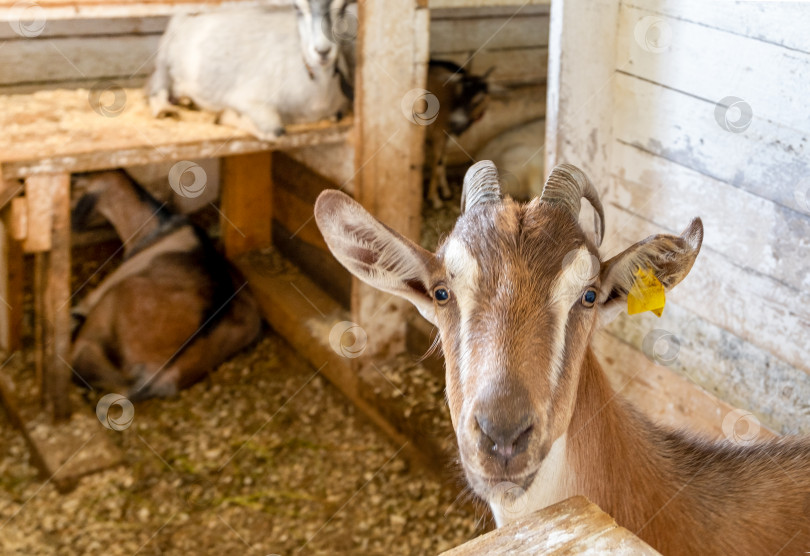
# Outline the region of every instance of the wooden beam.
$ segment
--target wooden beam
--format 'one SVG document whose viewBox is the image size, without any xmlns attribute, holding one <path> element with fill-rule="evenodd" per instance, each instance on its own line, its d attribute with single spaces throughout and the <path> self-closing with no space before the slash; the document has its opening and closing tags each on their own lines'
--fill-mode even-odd
<svg viewBox="0 0 810 556">
<path fill-rule="evenodd" d="M 23 253 L 21 244 L 12 237 L 12 230 L 13 226 L 10 207 L 0 210 L 0 351 L 11 352 L 21 349 L 22 335 L 23 295 Z"/>
<path fill-rule="evenodd" d="M 29 208 L 29 224 L 26 248 L 36 253 L 35 288 L 36 323 L 40 331 L 41 344 L 36 347 L 41 358 L 42 388 L 42 402 L 55 421 L 62 421 L 69 418 L 71 412 L 68 391 L 71 372 L 67 364 L 70 346 L 70 176 L 66 174 L 44 174 L 30 177 L 26 180 L 26 192 Z"/>
<path fill-rule="evenodd" d="M 357 62 L 355 112 L 356 199 L 379 219 L 414 241 L 419 241 L 421 221 L 423 151 L 425 128 L 411 120 L 413 107 L 402 107 L 403 100 L 411 97 L 418 103 L 417 95 L 408 94 L 415 89 L 424 89 L 427 75 L 429 28 L 429 11 L 412 0 L 397 2 L 362 2 L 358 3 L 360 23 L 357 44 Z M 403 301 L 375 290 L 355 279 L 352 297 L 352 316 L 368 333 L 367 357 L 385 356 L 404 350 L 406 318 L 412 309 Z"/>
<path fill-rule="evenodd" d="M 626 529 L 617 525 L 613 518 L 583 496 L 575 496 L 536 512 L 513 523 L 481 536 L 451 550 L 443 552 L 441 556 L 469 556 L 483 554 L 492 555 L 508 554 L 513 556 L 543 554 L 609 554 L 660 555 L 655 550 Z"/>
<path fill-rule="evenodd" d="M 272 241 L 273 191 L 272 170 L 272 152 L 267 151 L 224 157 L 222 165 L 222 183 L 221 204 L 222 210 L 221 233 L 227 257 L 233 258 L 248 250 L 270 246 Z"/>
<path fill-rule="evenodd" d="M 612 145 L 613 91 L 612 79 L 615 71 L 616 37 L 619 20 L 619 0 L 559 0 L 551 3 L 550 17 L 546 125 L 546 175 L 558 163 L 571 163 L 582 168 L 601 191 L 606 187 L 609 174 L 610 149 Z"/>
</svg>

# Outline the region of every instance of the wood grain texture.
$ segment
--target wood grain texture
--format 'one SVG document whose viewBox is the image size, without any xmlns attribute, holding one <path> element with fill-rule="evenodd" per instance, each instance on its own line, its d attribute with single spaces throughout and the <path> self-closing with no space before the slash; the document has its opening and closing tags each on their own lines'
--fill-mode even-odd
<svg viewBox="0 0 810 556">
<path fill-rule="evenodd" d="M 35 17 L 44 17 L 48 20 L 85 18 L 86 19 L 97 19 L 164 16 L 179 13 L 186 13 L 230 5 L 257 6 L 289 6 L 288 0 L 112 0 L 42 0 L 37 2 L 40 9 Z M 31 16 L 24 7 L 16 6 L 15 0 L 1 0 L 0 5 L 0 21 L 13 22 Z"/>
<path fill-rule="evenodd" d="M 410 0 L 394 3 L 363 2 L 358 5 L 360 25 L 357 42 L 356 92 L 354 111 L 356 116 L 355 139 L 355 198 L 373 215 L 408 238 L 418 241 L 421 225 L 423 147 L 426 129 L 408 118 L 413 108 L 401 106 L 409 90 L 425 88 L 427 72 L 429 12 Z M 402 352 L 405 342 L 405 318 L 413 309 L 404 301 L 375 290 L 355 279 L 352 297 L 352 317 L 369 332 L 367 350 L 370 356 Z M 379 77 L 379 67 L 385 67 L 385 77 Z"/>
<path fill-rule="evenodd" d="M 290 149 L 309 145 L 344 141 L 351 127 L 351 117 L 337 123 L 325 122 L 289 127 L 287 134 L 272 142 L 261 141 L 240 130 L 214 123 L 215 114 L 184 110 L 180 119 L 154 119 L 149 113 L 143 91 L 135 89 L 113 89 L 108 106 L 121 109 L 104 112 L 89 90 L 44 91 L 30 95 L 0 96 L 0 122 L 5 132 L 0 139 L 0 168 L 5 179 L 24 177 L 36 173 L 80 172 L 174 160 L 216 157 L 278 149 Z"/>
<path fill-rule="evenodd" d="M 658 0 L 630 0 L 622 4 L 630 7 L 644 9 L 656 14 L 679 20 L 695 23 L 705 27 L 770 43 L 805 52 L 810 54 L 810 36 L 806 31 L 810 26 L 810 13 L 802 2 L 781 2 L 777 4 L 766 2 L 714 2 L 708 3 L 702 0 L 685 0 L 662 2 Z"/>
<path fill-rule="evenodd" d="M 153 58 L 157 51 L 160 34 L 145 35 L 120 35 L 113 38 L 108 36 L 96 37 L 57 37 L 45 41 L 24 39 L 5 41 L 0 52 L 0 86 L 51 81 L 107 79 L 113 76 L 149 75 L 153 67 Z M 26 60 L 23 65 L 19 60 Z"/>
<path fill-rule="evenodd" d="M 41 182 L 49 182 L 48 188 L 51 192 L 52 220 L 47 228 L 52 237 L 50 249 L 47 255 L 47 272 L 44 285 L 44 292 L 35 292 L 35 295 L 43 295 L 44 314 L 42 320 L 45 326 L 44 345 L 44 360 L 42 384 L 43 399 L 46 409 L 56 422 L 68 420 L 71 413 L 70 401 L 68 395 L 71 373 L 68 363 L 71 339 L 70 332 L 70 276 L 71 272 L 70 229 L 70 177 L 67 173 L 32 177 L 26 181 Z"/>
<path fill-rule="evenodd" d="M 273 193 L 272 166 L 272 152 L 259 152 L 225 157 L 222 162 L 221 217 L 220 228 L 226 256 L 232 258 L 251 249 L 269 247 L 272 241 Z"/>
<path fill-rule="evenodd" d="M 437 53 L 467 51 L 492 50 L 511 48 L 544 47 L 548 45 L 548 16 L 543 14 L 524 13 L 520 5 L 515 5 L 508 14 L 488 16 L 478 16 L 447 18 L 436 18 L 431 22 L 430 35 L 430 46 L 431 52 Z"/>
<path fill-rule="evenodd" d="M 0 210 L 0 270 L 0 324 L 0 350 L 9 353 L 22 348 L 23 289 L 24 283 L 23 251 L 21 244 L 13 238 L 11 232 L 13 227 L 10 206 Z"/>
<path fill-rule="evenodd" d="M 774 202 L 788 209 L 810 216 L 810 204 L 799 200 L 796 195 L 810 190 L 810 158 L 805 154 L 807 150 L 807 131 L 779 124 L 755 117 L 750 127 L 742 133 L 729 132 L 720 127 L 714 117 L 715 101 L 702 99 L 657 85 L 632 76 L 620 73 L 614 78 L 616 102 L 614 109 L 617 114 L 645 114 L 645 118 L 631 117 L 617 117 L 615 121 L 615 139 L 633 145 L 686 167 Z"/>
<path fill-rule="evenodd" d="M 590 2 L 574 1 L 552 3 L 550 17 L 548 87 L 548 112 L 546 116 L 546 172 L 550 172 L 556 164 L 564 162 L 580 166 L 598 183 L 608 175 L 612 132 L 613 106 L 613 88 L 611 83 L 614 74 L 616 33 L 618 26 L 619 0 L 599 0 Z"/>
<path fill-rule="evenodd" d="M 627 530 L 617 525 L 613 518 L 582 496 L 576 496 L 543 509 L 513 523 L 481 536 L 451 550 L 443 552 L 441 556 L 506 555 L 568 554 L 584 554 L 655 555 L 660 554 Z"/>
</svg>

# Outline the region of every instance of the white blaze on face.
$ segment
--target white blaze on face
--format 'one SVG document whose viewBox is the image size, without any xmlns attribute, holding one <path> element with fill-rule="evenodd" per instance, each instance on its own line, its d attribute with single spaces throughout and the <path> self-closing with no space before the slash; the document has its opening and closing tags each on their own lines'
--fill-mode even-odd
<svg viewBox="0 0 810 556">
<path fill-rule="evenodd" d="M 470 351 L 469 344 L 469 323 L 470 317 L 476 306 L 475 296 L 477 291 L 480 274 L 480 268 L 478 262 L 463 242 L 457 238 L 451 238 L 448 242 L 444 253 L 446 270 L 450 281 L 449 286 L 456 298 L 460 313 L 460 348 L 459 373 L 463 382 L 468 371 Z"/>
<path fill-rule="evenodd" d="M 556 325 L 552 342 L 552 360 L 550 381 L 552 392 L 555 390 L 562 372 L 563 361 L 565 350 L 565 338 L 568 319 L 572 305 L 577 301 L 583 290 L 594 278 L 598 269 L 598 260 L 583 246 L 568 254 L 563 262 L 564 266 L 552 289 L 550 300 L 550 305 L 556 313 Z"/>
</svg>

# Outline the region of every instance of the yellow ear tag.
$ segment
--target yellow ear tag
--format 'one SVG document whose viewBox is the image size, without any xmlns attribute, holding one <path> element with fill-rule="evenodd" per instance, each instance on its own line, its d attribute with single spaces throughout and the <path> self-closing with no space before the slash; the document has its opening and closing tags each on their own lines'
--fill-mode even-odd
<svg viewBox="0 0 810 556">
<path fill-rule="evenodd" d="M 628 314 L 632 315 L 648 311 L 652 311 L 656 316 L 661 317 L 665 304 L 665 290 L 663 286 L 651 270 L 646 270 L 639 268 L 636 273 L 636 280 L 628 294 L 627 300 L 628 308 Z"/>
</svg>

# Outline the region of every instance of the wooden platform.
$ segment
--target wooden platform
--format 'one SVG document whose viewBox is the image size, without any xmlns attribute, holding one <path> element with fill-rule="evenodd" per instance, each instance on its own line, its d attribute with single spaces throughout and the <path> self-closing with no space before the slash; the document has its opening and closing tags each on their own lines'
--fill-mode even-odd
<svg viewBox="0 0 810 556">
<path fill-rule="evenodd" d="M 182 110 L 180 120 L 170 118 L 156 119 L 150 114 L 144 91 L 137 89 L 117 89 L 113 87 L 105 92 L 100 92 L 107 84 L 96 91 L 83 89 L 43 91 L 27 95 L 6 95 L 0 97 L 0 168 L 4 181 L 44 173 L 68 173 L 98 170 L 188 158 L 218 157 L 261 151 L 286 149 L 345 140 L 352 126 L 351 117 L 338 123 L 324 122 L 289 127 L 287 133 L 274 142 L 261 141 L 243 131 L 214 123 L 214 113 L 200 111 Z M 3 190 L 0 184 L 0 207 L 3 200 Z"/>
<path fill-rule="evenodd" d="M 444 552 L 441 556 L 470 556 L 484 554 L 491 556 L 500 555 L 577 554 L 600 555 L 604 554 L 619 555 L 655 555 L 660 554 L 626 529 L 617 525 L 614 519 L 584 497 L 576 496 L 541 510 L 514 523 L 481 536 L 451 550 Z"/>
</svg>

